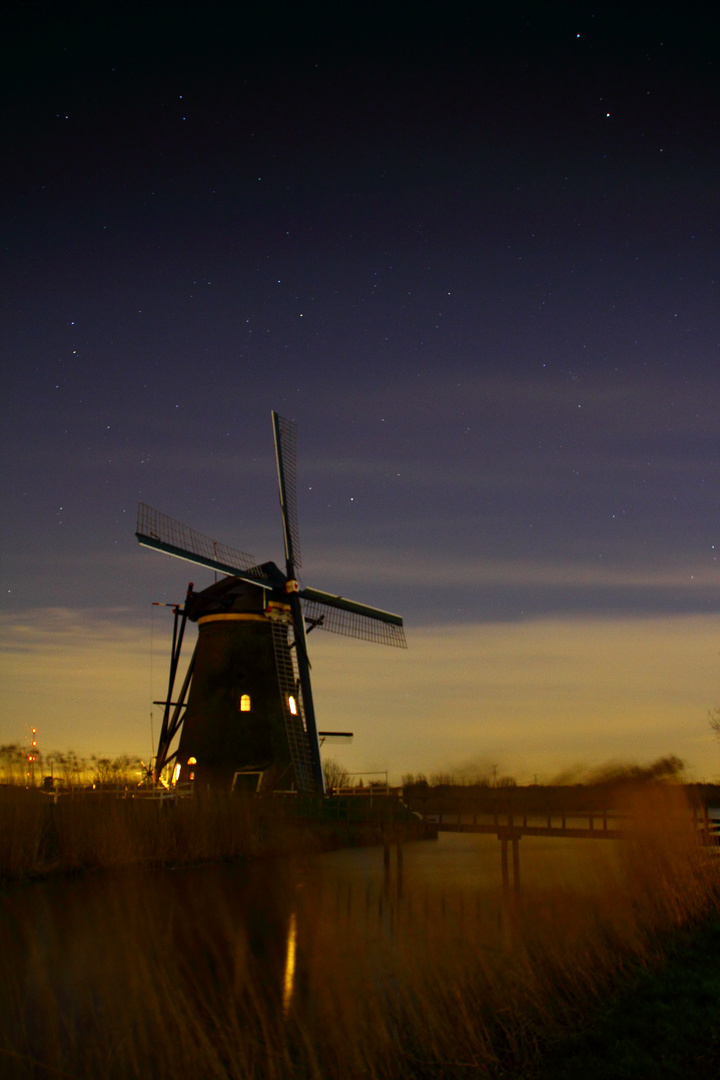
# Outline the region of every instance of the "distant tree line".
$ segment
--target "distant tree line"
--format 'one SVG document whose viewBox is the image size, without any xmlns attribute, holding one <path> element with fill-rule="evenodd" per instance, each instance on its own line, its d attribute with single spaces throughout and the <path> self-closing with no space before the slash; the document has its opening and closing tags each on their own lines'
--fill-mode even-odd
<svg viewBox="0 0 720 1080">
<path fill-rule="evenodd" d="M 56 786 L 65 789 L 92 786 L 106 788 L 119 788 L 137 785 L 145 775 L 144 767 L 139 757 L 128 755 L 109 757 L 94 755 L 89 758 L 81 757 L 73 751 L 52 751 L 44 753 L 15 743 L 0 745 L 0 782 L 7 784 L 40 786 L 46 776 L 51 776 Z"/>
<path fill-rule="evenodd" d="M 684 761 L 675 755 L 666 755 L 647 765 L 621 764 L 613 763 L 590 770 L 549 780 L 550 786 L 589 785 L 614 785 L 624 782 L 666 781 L 680 779 L 685 769 Z M 510 789 L 518 786 L 515 777 L 502 775 L 495 777 L 486 775 L 472 776 L 460 773 L 435 773 L 427 777 L 424 773 L 402 775 L 403 787 L 434 788 L 454 786 L 495 789 Z M 720 710 L 718 710 L 716 731 L 720 737 Z"/>
<path fill-rule="evenodd" d="M 468 786 L 491 788 L 513 788 L 517 786 L 515 777 L 502 775 L 493 778 L 487 774 L 473 775 L 464 773 L 438 772 L 427 776 L 423 773 L 408 773 L 402 775 L 402 786 L 407 787 L 415 786 L 422 787 Z"/>
</svg>

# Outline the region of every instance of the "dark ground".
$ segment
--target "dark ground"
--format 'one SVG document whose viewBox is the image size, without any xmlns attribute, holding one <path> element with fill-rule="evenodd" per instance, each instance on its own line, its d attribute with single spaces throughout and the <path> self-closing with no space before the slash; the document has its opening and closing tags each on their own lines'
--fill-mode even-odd
<svg viewBox="0 0 720 1080">
<path fill-rule="evenodd" d="M 667 963 L 658 971 L 646 970 L 638 974 L 631 987 L 612 1000 L 584 1030 L 550 1047 L 538 1072 L 522 1074 L 527 1080 L 614 1080 L 688 1080 L 715 1080 L 720 1074 L 720 918 L 716 915 L 707 924 L 680 932 L 669 953 Z"/>
</svg>

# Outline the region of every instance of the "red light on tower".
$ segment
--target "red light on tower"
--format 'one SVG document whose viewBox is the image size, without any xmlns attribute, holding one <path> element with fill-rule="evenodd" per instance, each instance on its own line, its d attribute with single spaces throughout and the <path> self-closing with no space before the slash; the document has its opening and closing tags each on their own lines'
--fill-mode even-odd
<svg viewBox="0 0 720 1080">
<path fill-rule="evenodd" d="M 31 747 L 27 757 L 30 766 L 30 770 L 27 774 L 28 779 L 33 787 L 35 786 L 35 763 L 37 759 L 37 738 L 36 740 L 37 731 L 37 727 L 31 727 Z"/>
</svg>

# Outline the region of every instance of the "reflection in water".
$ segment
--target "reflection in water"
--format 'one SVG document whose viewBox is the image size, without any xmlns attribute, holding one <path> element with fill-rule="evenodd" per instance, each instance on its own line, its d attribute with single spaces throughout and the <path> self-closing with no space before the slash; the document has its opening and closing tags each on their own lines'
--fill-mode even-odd
<svg viewBox="0 0 720 1080">
<path fill-rule="evenodd" d="M 438 841 L 409 843 L 385 860 L 383 846 L 241 865 L 200 867 L 172 872 L 97 873 L 75 880 L 49 881 L 0 893 L 0 1076 L 6 1080 L 57 1076 L 86 1080 L 177 1080 L 182 1076 L 214 1080 L 381 1079 L 447 1075 L 446 1065 L 488 1073 L 501 1062 L 517 1075 L 533 1060 L 538 1038 L 573 1015 L 582 996 L 601 996 L 628 959 L 649 963 L 662 929 L 695 920 L 710 909 L 718 890 L 718 862 L 700 845 L 683 795 L 668 788 L 658 795 L 644 791 L 623 843 L 524 837 L 520 845 L 523 891 L 515 904 L 502 905 L 499 845 L 494 836 L 442 835 Z"/>
<path fill-rule="evenodd" d="M 444 982 L 453 988 L 473 964 L 485 973 L 505 970 L 509 943 L 502 917 L 499 846 L 496 839 L 448 834 L 439 840 L 409 844 L 386 865 L 381 847 L 339 851 L 303 859 L 147 873 L 105 873 L 74 880 L 46 882 L 0 894 L 0 1076 L 13 1075 L 3 1070 L 3 1053 L 75 1076 L 189 1076 L 193 1054 L 212 1053 L 214 1064 L 198 1063 L 196 1074 L 224 1076 L 232 1059 L 231 1075 L 263 1075 L 269 1045 L 285 1055 L 292 1032 L 299 1029 L 314 1053 L 341 1054 L 361 1072 L 365 1055 L 396 1035 L 396 1005 L 409 993 Z M 555 901 L 539 895 L 540 906 L 557 902 L 557 884 L 576 879 L 574 896 L 600 891 L 609 880 L 615 845 L 552 841 L 544 852 L 523 840 L 524 883 L 538 887 L 542 874 L 553 883 Z M 294 1075 L 290 1057 L 275 1075 Z M 136 1064 L 125 1069 L 122 1056 L 126 1051 Z M 85 1065 L 78 1067 L 80 1047 Z"/>
<path fill-rule="evenodd" d="M 286 949 L 285 967 L 284 972 L 282 1005 L 283 1015 L 287 1016 L 292 1000 L 294 988 L 297 933 L 297 923 L 296 912 L 292 911 L 289 918 Z"/>
</svg>

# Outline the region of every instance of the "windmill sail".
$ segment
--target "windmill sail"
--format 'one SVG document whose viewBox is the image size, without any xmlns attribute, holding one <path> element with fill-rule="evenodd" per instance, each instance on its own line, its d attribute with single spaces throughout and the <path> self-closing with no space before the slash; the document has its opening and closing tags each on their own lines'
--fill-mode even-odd
<svg viewBox="0 0 720 1080">
<path fill-rule="evenodd" d="M 345 636 L 401 648 L 407 648 L 402 619 L 401 617 L 366 605 L 362 605 L 338 596 L 334 596 L 312 589 L 304 589 L 300 591 L 306 621 L 312 629 L 316 627 Z"/>
<path fill-rule="evenodd" d="M 223 544 L 193 529 L 141 502 L 138 507 L 136 536 L 140 544 L 182 559 L 231 576 L 237 576 L 266 588 L 266 575 L 261 566 L 257 565 L 251 555 Z"/>
<path fill-rule="evenodd" d="M 296 665 L 303 707 L 302 715 L 306 742 L 309 750 L 315 787 L 320 793 L 324 793 L 324 781 L 310 676 L 310 669 L 306 646 L 304 617 L 298 594 L 299 584 L 296 580 L 296 567 L 300 565 L 300 557 L 297 516 L 296 453 L 296 425 L 273 412 L 272 418 L 286 561 L 286 586 L 291 617 L 294 651 L 293 658 Z"/>
<path fill-rule="evenodd" d="M 258 564 L 249 554 L 221 543 L 142 503 L 139 507 L 136 536 L 140 544 L 221 573 L 224 578 L 196 593 L 190 586 L 181 617 L 198 623 L 197 645 L 178 702 L 170 702 L 181 642 L 174 643 L 170 685 L 155 769 L 157 779 L 164 763 L 174 761 L 176 778 L 203 784 L 230 784 L 236 772 L 259 771 L 275 787 L 322 793 L 324 786 L 305 635 L 316 627 L 346 636 L 406 648 L 402 617 L 322 590 L 302 587 L 294 575 L 300 563 L 296 485 L 296 425 L 273 412 L 272 417 L 286 562 L 284 572 L 273 562 Z M 170 746 L 176 736 L 180 741 L 175 751 Z"/>
<path fill-rule="evenodd" d="M 286 559 L 289 575 L 293 574 L 295 569 L 302 565 L 299 537 L 297 509 L 296 458 L 297 434 L 296 424 L 273 412 L 272 416 L 281 509 L 282 515 Z"/>
</svg>

